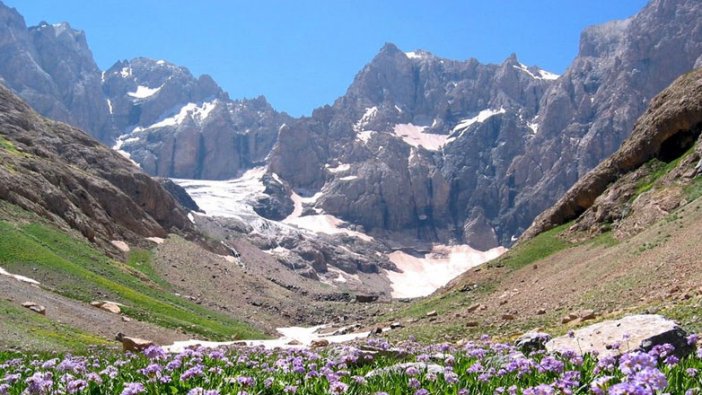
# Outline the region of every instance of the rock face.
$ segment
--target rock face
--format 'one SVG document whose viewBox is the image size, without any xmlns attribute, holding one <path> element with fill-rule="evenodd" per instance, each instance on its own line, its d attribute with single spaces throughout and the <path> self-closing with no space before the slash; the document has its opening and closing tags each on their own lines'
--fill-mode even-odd
<svg viewBox="0 0 702 395">
<path fill-rule="evenodd" d="M 619 150 L 580 180 L 552 207 L 537 217 L 533 224 L 522 237 L 526 239 L 578 217 L 577 228 L 596 232 L 606 225 L 614 223 L 632 215 L 632 205 L 628 203 L 635 197 L 641 181 L 645 177 L 647 169 L 641 166 L 653 159 L 670 162 L 678 158 L 694 145 L 702 132 L 702 68 L 682 76 L 655 98 L 646 112 L 637 122 L 632 133 Z M 651 200 L 650 195 L 640 196 L 633 204 L 634 212 L 639 214 L 638 221 L 643 227 L 656 220 L 656 216 L 641 214 L 648 207 L 647 202 L 654 201 L 658 211 L 664 214 L 676 207 L 683 199 L 679 196 L 659 196 Z M 692 171 L 678 171 L 689 178 L 698 174 L 696 168 L 702 150 L 699 146 L 680 164 L 680 168 Z M 672 176 L 682 175 L 673 172 Z"/>
<path fill-rule="evenodd" d="M 536 215 L 551 205 L 581 177 L 618 148 L 631 131 L 637 117 L 644 111 L 649 100 L 678 76 L 691 69 L 702 55 L 702 3 L 686 0 L 656 0 L 630 19 L 589 28 L 582 34 L 579 55 L 559 79 L 537 68 L 526 68 L 513 55 L 500 65 L 482 65 L 473 59 L 463 63 L 437 58 L 426 52 L 403 53 L 392 45 L 386 45 L 374 60 L 359 73 L 345 95 L 330 106 L 319 109 L 310 117 L 282 128 L 269 167 L 297 189 L 325 192 L 317 205 L 328 212 L 373 231 L 405 231 L 424 239 L 466 242 L 483 249 L 499 244 L 508 244 L 528 226 Z"/>
<path fill-rule="evenodd" d="M 193 77 L 186 68 L 176 66 L 162 60 L 156 61 L 144 58 L 139 58 L 129 61 L 118 62 L 103 74 L 103 89 L 109 103 L 112 119 L 116 130 L 122 131 L 120 136 L 112 136 L 115 142 L 115 148 L 125 151 L 148 173 L 159 176 L 182 178 L 224 179 L 235 177 L 240 171 L 263 163 L 276 140 L 279 128 L 289 120 L 288 115 L 276 113 L 263 97 L 250 100 L 231 101 L 209 76 Z"/>
<path fill-rule="evenodd" d="M 145 237 L 165 237 L 169 231 L 187 233 L 192 231 L 192 225 L 185 213 L 167 191 L 123 156 L 104 146 L 83 132 L 70 126 L 41 117 L 7 89 L 0 86 L 0 198 L 44 217 L 62 227 L 75 229 L 90 241 L 94 241 L 107 249 L 111 249 L 110 240 L 125 240 L 138 246 Z"/>
</svg>

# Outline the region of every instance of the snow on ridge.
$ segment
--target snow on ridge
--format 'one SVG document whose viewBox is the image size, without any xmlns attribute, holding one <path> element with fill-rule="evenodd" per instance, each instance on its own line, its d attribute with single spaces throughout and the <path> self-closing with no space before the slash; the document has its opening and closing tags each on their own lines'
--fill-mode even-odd
<svg viewBox="0 0 702 395">
<path fill-rule="evenodd" d="M 448 136 L 423 132 L 428 128 L 425 126 L 418 126 L 411 123 L 406 124 L 396 124 L 394 127 L 393 133 L 401 138 L 406 143 L 414 147 L 422 146 L 428 150 L 437 151 L 446 143 Z"/>
<path fill-rule="evenodd" d="M 533 132 L 535 134 L 539 133 L 538 132 L 539 124 L 535 122 L 528 122 L 527 125 Z"/>
<path fill-rule="evenodd" d="M 470 126 L 475 123 L 481 123 L 485 121 L 491 117 L 495 115 L 501 114 L 507 112 L 502 106 L 499 110 L 487 109 L 480 111 L 477 116 L 467 119 L 461 121 L 453 128 L 452 132 L 456 132 L 464 130 Z"/>
<path fill-rule="evenodd" d="M 137 91 L 132 92 L 128 92 L 127 95 L 133 98 L 140 99 L 144 99 L 150 97 L 159 92 L 162 87 L 154 88 L 146 87 L 148 86 L 139 85 L 136 90 Z"/>
<path fill-rule="evenodd" d="M 356 140 L 366 143 L 371 139 L 373 134 L 377 132 L 373 131 L 361 131 L 363 132 L 358 132 L 356 136 Z"/>
<path fill-rule="evenodd" d="M 132 68 L 130 67 L 124 67 L 120 70 L 120 74 L 123 78 L 127 78 L 131 76 L 132 76 Z"/>
<path fill-rule="evenodd" d="M 362 132 L 364 127 L 378 114 L 378 109 L 377 105 L 372 107 L 366 108 L 364 115 L 355 123 L 353 127 L 354 131 L 358 132 Z"/>
<path fill-rule="evenodd" d="M 330 167 L 330 165 L 329 164 L 325 165 L 325 168 L 330 172 L 335 174 L 336 173 L 344 172 L 349 170 L 351 166 L 347 163 L 343 164 L 339 164 L 338 166 L 334 167 Z"/>
<path fill-rule="evenodd" d="M 420 50 L 421 51 L 413 51 L 405 52 L 405 56 L 406 55 L 408 59 L 424 59 L 428 57 L 428 53 L 425 52 Z"/>
<path fill-rule="evenodd" d="M 156 128 L 170 126 L 175 126 L 183 123 L 187 118 L 191 118 L 196 122 L 201 123 L 208 117 L 211 112 L 217 105 L 219 101 L 216 100 L 204 103 L 200 106 L 191 102 L 182 107 L 178 113 L 172 117 L 166 118 L 146 128 L 136 128 L 141 130 L 146 129 Z"/>
<path fill-rule="evenodd" d="M 525 64 L 519 63 L 519 65 L 514 65 L 513 67 L 526 73 L 530 76 L 535 79 L 546 80 L 555 80 L 559 78 L 559 75 L 542 69 L 538 69 L 537 74 L 531 72 Z"/>
</svg>

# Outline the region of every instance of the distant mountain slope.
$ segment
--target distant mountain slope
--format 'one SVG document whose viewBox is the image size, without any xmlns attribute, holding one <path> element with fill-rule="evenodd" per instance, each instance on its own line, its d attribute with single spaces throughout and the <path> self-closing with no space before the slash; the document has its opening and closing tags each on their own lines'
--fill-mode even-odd
<svg viewBox="0 0 702 395">
<path fill-rule="evenodd" d="M 638 120 L 632 134 L 617 151 L 579 181 L 551 208 L 538 217 L 516 246 L 503 256 L 465 273 L 427 299 L 385 317 L 386 323 L 406 318 L 416 323 L 404 333 L 427 339 L 462 338 L 487 332 L 505 336 L 518 335 L 534 328 L 553 333 L 561 333 L 588 320 L 615 317 L 633 313 L 659 313 L 677 320 L 696 332 L 702 329 L 702 318 L 698 313 L 702 295 L 699 285 L 702 280 L 699 258 L 702 254 L 699 237 L 702 227 L 702 67 L 682 76 L 652 100 L 649 108 Z M 423 313 L 435 310 L 439 318 L 431 321 Z"/>
<path fill-rule="evenodd" d="M 134 164 L 118 153 L 104 146 L 80 130 L 40 116 L 7 89 L 0 85 L 0 198 L 46 218 L 59 225 L 77 230 L 89 240 L 107 246 L 111 240 L 126 240 L 139 244 L 145 237 L 165 237 L 171 230 L 185 233 L 193 231 L 191 222 L 169 193 L 157 182 L 137 168 Z"/>
<path fill-rule="evenodd" d="M 149 174 L 169 177 L 223 179 L 234 177 L 242 170 L 261 165 L 275 142 L 279 128 L 291 118 L 275 111 L 262 96 L 252 100 L 230 100 L 226 93 L 207 75 L 196 78 L 187 69 L 166 62 L 141 58 L 116 62 L 109 70 L 101 71 L 96 64 L 87 43 L 85 33 L 74 29 L 68 23 L 54 24 L 42 23 L 28 29 L 20 13 L 0 3 L 0 79 L 41 114 L 81 128 L 102 142 L 130 154 Z"/>
</svg>

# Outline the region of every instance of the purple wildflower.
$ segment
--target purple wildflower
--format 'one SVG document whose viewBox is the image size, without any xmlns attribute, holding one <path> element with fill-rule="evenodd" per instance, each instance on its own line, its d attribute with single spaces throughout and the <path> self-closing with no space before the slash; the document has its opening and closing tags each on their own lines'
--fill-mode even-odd
<svg viewBox="0 0 702 395">
<path fill-rule="evenodd" d="M 135 395 L 140 394 L 145 392 L 145 389 L 143 385 L 144 384 L 132 382 L 130 383 L 125 383 L 125 384 L 124 388 L 120 395 Z"/>
</svg>

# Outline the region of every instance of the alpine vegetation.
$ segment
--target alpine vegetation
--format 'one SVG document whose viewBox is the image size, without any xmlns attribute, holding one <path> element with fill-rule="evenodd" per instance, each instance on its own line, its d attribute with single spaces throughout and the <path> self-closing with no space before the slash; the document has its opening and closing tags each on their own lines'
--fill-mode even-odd
<svg viewBox="0 0 702 395">
<path fill-rule="evenodd" d="M 702 384 L 698 373 L 702 366 L 702 352 L 681 357 L 671 344 L 657 345 L 647 352 L 635 350 L 617 356 L 580 355 L 577 351 L 549 354 L 540 350 L 528 352 L 506 343 L 494 342 L 486 334 L 478 340 L 466 342 L 460 346 L 448 344 L 422 345 L 411 340 L 395 345 L 377 338 L 370 338 L 366 342 L 323 349 L 246 347 L 225 349 L 188 348 L 177 354 L 168 354 L 158 346 L 151 346 L 140 353 L 128 353 L 122 356 L 112 353 L 86 356 L 60 355 L 23 355 L 6 353 L 0 355 L 0 394 L 114 394 L 129 395 L 142 394 L 282 394 L 524 394 L 699 394 Z M 695 346 L 698 336 L 690 335 L 687 344 Z"/>
</svg>

